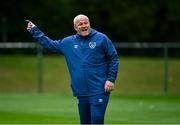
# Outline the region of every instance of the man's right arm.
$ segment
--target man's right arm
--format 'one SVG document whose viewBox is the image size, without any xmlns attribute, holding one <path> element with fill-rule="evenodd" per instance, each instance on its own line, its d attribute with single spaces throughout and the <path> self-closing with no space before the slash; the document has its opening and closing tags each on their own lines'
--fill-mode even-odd
<svg viewBox="0 0 180 125">
<path fill-rule="evenodd" d="M 61 44 L 60 40 L 56 41 L 58 40 L 53 40 L 46 36 L 45 35 L 42 31 L 40 31 L 38 27 L 30 21 L 29 23 L 28 21 L 27 28 L 27 29 L 33 37 L 34 38 L 44 47 L 52 51 L 59 52 L 61 52 L 61 47 L 60 42 Z"/>
</svg>

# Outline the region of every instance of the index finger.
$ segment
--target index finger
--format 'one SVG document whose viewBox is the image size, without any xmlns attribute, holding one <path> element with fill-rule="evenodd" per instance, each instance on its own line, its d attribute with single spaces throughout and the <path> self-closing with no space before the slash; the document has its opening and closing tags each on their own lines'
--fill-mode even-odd
<svg viewBox="0 0 180 125">
<path fill-rule="evenodd" d="M 27 22 L 32 22 L 29 20 L 24 20 Z"/>
</svg>

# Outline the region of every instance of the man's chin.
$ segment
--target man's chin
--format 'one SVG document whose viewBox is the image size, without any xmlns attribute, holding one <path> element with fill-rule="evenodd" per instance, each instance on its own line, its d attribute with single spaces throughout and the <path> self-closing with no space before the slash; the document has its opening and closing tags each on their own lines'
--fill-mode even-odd
<svg viewBox="0 0 180 125">
<path fill-rule="evenodd" d="M 84 37 L 89 35 L 89 33 L 80 33 L 82 34 L 80 35 Z"/>
</svg>

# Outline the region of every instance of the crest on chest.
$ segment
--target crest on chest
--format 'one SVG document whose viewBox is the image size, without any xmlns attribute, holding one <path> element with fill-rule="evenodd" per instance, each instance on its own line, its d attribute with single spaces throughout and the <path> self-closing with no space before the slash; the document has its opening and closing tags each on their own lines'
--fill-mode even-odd
<svg viewBox="0 0 180 125">
<path fill-rule="evenodd" d="M 89 42 L 89 46 L 92 50 L 93 49 L 96 47 L 96 42 Z"/>
</svg>

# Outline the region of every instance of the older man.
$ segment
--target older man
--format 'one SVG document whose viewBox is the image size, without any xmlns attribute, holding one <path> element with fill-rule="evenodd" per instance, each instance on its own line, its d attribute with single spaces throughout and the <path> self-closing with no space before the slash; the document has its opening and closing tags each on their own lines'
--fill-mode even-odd
<svg viewBox="0 0 180 125">
<path fill-rule="evenodd" d="M 74 25 L 74 29 L 76 30 L 77 34 L 69 36 L 59 40 L 53 40 L 48 37 L 41 31 L 31 22 L 28 22 L 27 29 L 33 36 L 42 46 L 58 53 L 62 53 L 65 57 L 71 78 L 71 86 L 74 96 L 76 96 L 78 100 L 78 106 L 80 118 L 80 124 L 104 124 L 104 117 L 106 109 L 109 99 L 110 92 L 113 90 L 115 81 L 117 76 L 118 68 L 118 64 L 119 64 L 117 52 L 114 47 L 110 39 L 106 35 L 95 30 L 90 27 L 90 23 L 89 18 L 85 15 L 80 14 L 75 17 L 73 21 Z"/>
</svg>

